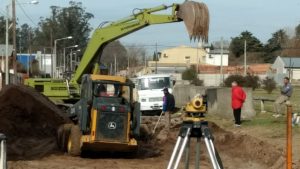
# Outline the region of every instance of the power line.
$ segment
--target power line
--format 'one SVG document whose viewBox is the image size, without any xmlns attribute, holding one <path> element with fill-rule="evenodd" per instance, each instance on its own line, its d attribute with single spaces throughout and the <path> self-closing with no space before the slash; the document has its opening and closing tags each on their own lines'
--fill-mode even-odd
<svg viewBox="0 0 300 169">
<path fill-rule="evenodd" d="M 5 12 L 1 9 L 0 10 L 0 14 L 6 17 L 6 16 Z"/>
<path fill-rule="evenodd" d="M 31 22 L 33 25 L 38 26 L 28 14 L 27 14 L 22 6 L 18 1 L 19 0 L 16 0 L 17 4 L 24 14 Z"/>
</svg>

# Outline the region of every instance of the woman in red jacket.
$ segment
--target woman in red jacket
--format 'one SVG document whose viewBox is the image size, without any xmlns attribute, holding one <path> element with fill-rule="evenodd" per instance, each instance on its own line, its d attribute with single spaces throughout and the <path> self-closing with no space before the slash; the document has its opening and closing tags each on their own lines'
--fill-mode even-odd
<svg viewBox="0 0 300 169">
<path fill-rule="evenodd" d="M 232 104 L 233 112 L 235 120 L 235 125 L 236 127 L 240 127 L 241 121 L 241 109 L 246 98 L 246 95 L 242 87 L 238 86 L 237 82 L 235 81 L 233 81 L 232 84 Z"/>
</svg>

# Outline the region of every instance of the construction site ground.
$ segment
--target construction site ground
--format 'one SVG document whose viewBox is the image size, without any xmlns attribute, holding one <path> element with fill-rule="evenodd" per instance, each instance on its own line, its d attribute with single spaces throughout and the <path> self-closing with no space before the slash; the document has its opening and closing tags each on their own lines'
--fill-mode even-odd
<svg viewBox="0 0 300 169">
<path fill-rule="evenodd" d="M 84 158 L 80 157 L 72 157 L 58 150 L 55 138 L 55 130 L 57 126 L 68 121 L 61 112 L 44 97 L 27 88 L 18 86 L 9 87 L 0 92 L 0 131 L 6 134 L 8 138 L 8 169 L 15 169 L 104 169 L 108 168 L 115 169 L 164 169 L 166 168 L 176 141 L 177 135 L 179 131 L 181 122 L 179 117 L 180 113 L 174 115 L 172 121 L 172 128 L 168 135 L 165 134 L 164 125 L 160 124 L 154 137 L 145 134 L 140 142 L 140 151 L 135 155 L 115 153 L 94 153 L 87 154 Z M 263 114 L 259 113 L 253 120 L 244 120 L 241 128 L 235 128 L 231 119 L 224 119 L 209 115 L 206 120 L 211 121 L 209 125 L 215 137 L 215 143 L 223 162 L 224 168 L 229 169 L 235 169 L 239 168 L 248 169 L 281 169 L 285 167 L 285 117 L 275 119 L 269 112 Z M 299 143 L 300 133 L 300 128 L 296 125 L 293 129 L 293 144 L 293 168 L 300 168 L 300 147 Z M 212 168 L 204 143 L 202 142 L 201 149 L 200 168 L 205 169 Z M 152 130 L 158 117 L 145 117 L 143 120 L 144 129 L 143 133 L 148 133 Z M 194 168 L 195 154 L 191 152 L 190 166 Z M 195 140 L 191 144 L 191 150 L 195 149 Z M 183 162 L 180 167 L 183 168 Z"/>
</svg>

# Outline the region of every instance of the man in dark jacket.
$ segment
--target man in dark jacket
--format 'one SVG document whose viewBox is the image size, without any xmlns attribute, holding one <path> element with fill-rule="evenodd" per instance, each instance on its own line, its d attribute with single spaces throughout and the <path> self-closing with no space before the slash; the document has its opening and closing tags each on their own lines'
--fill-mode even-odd
<svg viewBox="0 0 300 169">
<path fill-rule="evenodd" d="M 175 108 L 175 101 L 174 97 L 170 92 L 169 94 L 168 88 L 164 88 L 163 90 L 164 94 L 163 101 L 163 111 L 165 115 L 166 123 L 166 128 L 170 129 L 171 117 L 171 115 Z"/>
<path fill-rule="evenodd" d="M 281 94 L 276 100 L 274 104 L 274 106 L 275 114 L 273 116 L 276 118 L 282 115 L 281 106 L 284 102 L 288 101 L 292 95 L 293 91 L 293 87 L 291 86 L 290 79 L 287 77 L 285 77 L 283 83 L 284 81 L 284 84 L 282 88 L 281 89 Z"/>
</svg>

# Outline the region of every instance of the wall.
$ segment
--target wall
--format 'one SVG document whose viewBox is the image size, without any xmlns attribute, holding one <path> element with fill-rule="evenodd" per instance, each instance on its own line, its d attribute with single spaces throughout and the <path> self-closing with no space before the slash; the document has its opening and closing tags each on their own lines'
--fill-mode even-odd
<svg viewBox="0 0 300 169">
<path fill-rule="evenodd" d="M 205 94 L 206 92 L 208 99 L 208 113 L 214 114 L 220 117 L 231 119 L 233 118 L 231 104 L 231 88 L 210 88 L 198 86 L 188 85 L 175 85 L 173 90 L 173 94 L 175 98 L 176 102 L 176 107 L 181 108 L 179 107 L 185 106 L 187 102 L 197 94 Z M 244 89 L 247 95 L 247 98 L 244 104 L 242 111 L 242 118 L 246 118 L 248 119 L 254 117 L 256 114 L 253 107 L 252 98 L 252 90 L 247 88 L 248 89 Z"/>
<path fill-rule="evenodd" d="M 233 118 L 233 115 L 231 105 L 231 88 L 213 88 L 207 90 L 208 102 L 208 107 L 209 113 L 225 118 Z M 252 96 L 252 89 L 248 88 L 244 88 L 245 92 L 246 92 L 247 98 L 243 106 L 242 111 L 242 118 L 246 119 L 253 118 L 256 114 L 256 113 L 253 107 Z"/>
</svg>

